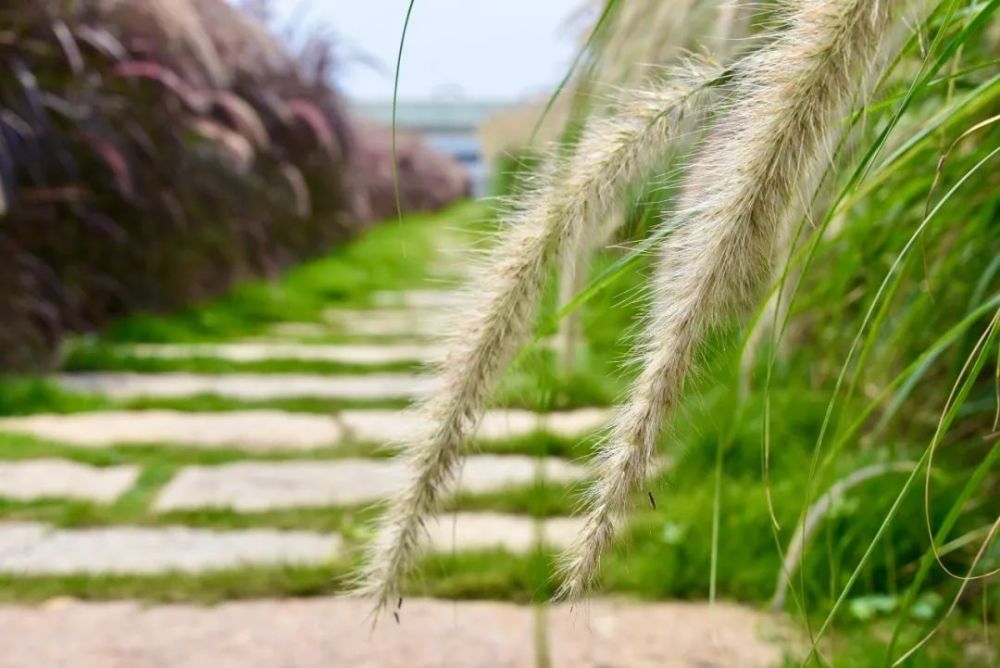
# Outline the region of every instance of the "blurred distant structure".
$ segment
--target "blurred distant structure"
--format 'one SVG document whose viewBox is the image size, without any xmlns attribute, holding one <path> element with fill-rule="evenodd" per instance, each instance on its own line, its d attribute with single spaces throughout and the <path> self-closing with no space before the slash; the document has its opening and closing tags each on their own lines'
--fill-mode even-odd
<svg viewBox="0 0 1000 668">
<path fill-rule="evenodd" d="M 473 195 L 480 196 L 488 194 L 492 157 L 483 151 L 481 131 L 488 119 L 514 107 L 508 103 L 488 101 L 442 99 L 444 100 L 402 100 L 397 104 L 396 115 L 397 130 L 404 135 L 419 134 L 432 147 L 458 161 L 468 170 Z M 393 117 L 392 101 L 359 101 L 352 105 L 356 113 L 387 127 L 391 125 Z"/>
<path fill-rule="evenodd" d="M 555 100 L 546 113 L 548 98 L 542 98 L 496 108 L 484 121 L 480 127 L 480 145 L 484 158 L 488 163 L 495 164 L 505 156 L 516 157 L 529 147 L 543 148 L 553 142 L 558 141 L 569 120 L 572 101 L 570 95 L 562 95 Z"/>
</svg>

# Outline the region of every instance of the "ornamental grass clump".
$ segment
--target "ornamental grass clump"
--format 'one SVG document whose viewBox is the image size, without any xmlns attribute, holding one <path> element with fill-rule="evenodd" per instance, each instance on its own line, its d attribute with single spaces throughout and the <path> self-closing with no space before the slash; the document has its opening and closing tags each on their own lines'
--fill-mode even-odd
<svg viewBox="0 0 1000 668">
<path fill-rule="evenodd" d="M 625 361 L 621 405 L 603 438 L 556 446 L 564 453 L 596 452 L 577 537 L 552 573 L 553 594 L 577 601 L 602 574 L 602 588 L 615 594 L 764 602 L 778 581 L 777 602 L 809 623 L 813 654 L 829 654 L 821 641 L 833 627 L 850 639 L 819 663 L 864 663 L 875 650 L 887 665 L 899 664 L 924 645 L 929 620 L 944 639 L 928 656 L 935 666 L 958 645 L 956 633 L 993 614 L 984 584 L 996 569 L 997 423 L 997 309 L 1000 304 L 1000 171 L 1000 76 L 994 54 L 997 1 L 791 0 L 752 5 L 745 40 L 718 40 L 726 24 L 702 37 L 741 51 L 685 85 L 662 69 L 664 84 L 646 83 L 637 89 L 692 88 L 669 133 L 617 133 L 623 110 L 592 103 L 568 125 L 561 149 L 527 180 L 500 218 L 499 245 L 443 368 L 439 390 L 422 410 L 427 430 L 406 443 L 410 482 L 388 508 L 367 564 L 365 589 L 382 609 L 408 590 L 406 574 L 419 552 L 423 522 L 447 494 L 490 391 L 500 379 L 499 405 L 542 408 L 605 404 L 620 386 L 613 365 Z M 525 600 L 549 587 L 533 574 L 550 568 L 544 558 L 510 556 L 526 570 L 479 573 L 484 561 L 431 559 L 447 580 L 415 584 L 422 592 L 470 597 L 504 590 Z M 568 375 L 560 375 L 552 349 L 515 352 L 534 334 L 545 337 L 577 307 L 583 318 L 585 346 Z M 614 158 L 615 135 L 650 144 L 630 150 L 647 168 Z M 454 507 L 515 506 L 509 499 L 472 500 L 462 495 Z M 888 600 L 894 608 L 869 625 L 864 616 Z M 571 292 L 550 283 L 575 275 L 584 277 Z M 625 335 L 637 321 L 644 332 L 632 349 Z M 622 221 L 615 245 L 605 248 L 604 233 Z M 553 453 L 543 439 L 531 451 Z"/>
<path fill-rule="evenodd" d="M 580 597 L 595 575 L 601 554 L 609 547 L 632 493 L 643 484 L 659 442 L 664 421 L 678 406 L 696 349 L 711 328 L 745 311 L 758 297 L 771 272 L 780 225 L 795 190 L 821 157 L 823 144 L 852 96 L 857 93 L 889 24 L 891 2 L 880 0 L 810 0 L 789 5 L 785 28 L 771 44 L 743 58 L 734 68 L 732 96 L 689 169 L 677 210 L 666 223 L 672 230 L 660 253 L 651 308 L 641 350 L 641 371 L 628 400 L 618 411 L 614 425 L 598 456 L 597 481 L 589 495 L 585 529 L 565 558 L 562 597 Z"/>
<path fill-rule="evenodd" d="M 450 353 L 437 371 L 438 388 L 419 410 L 428 430 L 405 442 L 403 454 L 410 477 L 403 491 L 393 499 L 378 528 L 378 534 L 362 576 L 361 590 L 374 597 L 380 609 L 396 599 L 407 571 L 418 554 L 424 520 L 437 508 L 440 498 L 454 478 L 466 446 L 481 417 L 486 400 L 515 352 L 528 340 L 548 269 L 565 258 L 579 256 L 576 249 L 590 245 L 625 189 L 659 162 L 681 125 L 684 116 L 713 76 L 700 67 L 679 74 L 669 83 L 636 92 L 621 102 L 617 113 L 587 126 L 573 154 L 563 160 L 555 149 L 546 167 L 528 182 L 518 196 L 510 200 L 500 219 L 506 236 L 480 271 L 481 275 L 451 339 Z"/>
</svg>

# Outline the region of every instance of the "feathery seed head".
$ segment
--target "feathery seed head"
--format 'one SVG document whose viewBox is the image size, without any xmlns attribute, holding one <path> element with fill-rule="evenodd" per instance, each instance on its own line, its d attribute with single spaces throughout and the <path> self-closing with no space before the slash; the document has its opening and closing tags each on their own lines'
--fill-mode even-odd
<svg viewBox="0 0 1000 668">
<path fill-rule="evenodd" d="M 638 177 L 656 165 L 675 133 L 684 110 L 695 103 L 709 75 L 686 75 L 676 82 L 640 92 L 621 103 L 621 113 L 589 123 L 575 152 L 561 159 L 557 151 L 546 169 L 501 215 L 502 240 L 485 265 L 469 304 L 453 329 L 448 357 L 437 370 L 438 384 L 432 397 L 418 409 L 428 427 L 426 432 L 402 444 L 409 477 L 404 490 L 393 499 L 383 517 L 360 580 L 359 591 L 372 597 L 379 611 L 397 597 L 403 579 L 418 554 L 423 520 L 437 508 L 439 499 L 456 476 L 466 444 L 481 418 L 483 407 L 504 368 L 529 335 L 549 265 L 566 257 L 579 257 L 578 248 L 588 245 L 626 188 Z"/>
<path fill-rule="evenodd" d="M 889 0 L 799 0 L 785 3 L 784 27 L 771 44 L 742 58 L 734 68 L 734 93 L 690 167 L 670 237 L 663 244 L 642 353 L 644 366 L 626 404 L 620 408 L 600 458 L 585 528 L 563 560 L 564 581 L 559 596 L 573 598 L 581 595 L 596 574 L 601 556 L 614 538 L 614 524 L 624 516 L 630 494 L 642 483 L 659 440 L 663 421 L 677 407 L 695 349 L 708 330 L 752 303 L 769 274 L 779 227 L 794 188 L 814 161 L 838 111 L 857 89 L 862 71 L 872 60 L 889 23 Z"/>
</svg>

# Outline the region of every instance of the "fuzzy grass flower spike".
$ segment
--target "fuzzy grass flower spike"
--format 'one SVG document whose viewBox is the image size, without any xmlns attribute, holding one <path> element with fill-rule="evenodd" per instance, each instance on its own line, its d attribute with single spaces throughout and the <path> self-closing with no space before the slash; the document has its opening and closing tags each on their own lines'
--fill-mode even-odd
<svg viewBox="0 0 1000 668">
<path fill-rule="evenodd" d="M 863 92 L 896 4 L 893 0 L 791 0 L 780 3 L 775 28 L 763 45 L 724 70 L 674 76 L 628 93 L 612 113 L 589 122 L 573 152 L 556 151 L 501 215 L 502 238 L 488 263 L 450 342 L 450 354 L 437 371 L 438 388 L 419 409 L 427 430 L 402 445 L 409 478 L 381 519 L 358 587 L 382 610 L 398 600 L 406 574 L 419 555 L 424 521 L 435 512 L 457 475 L 467 446 L 501 373 L 529 338 L 548 273 L 553 266 L 574 273 L 572 258 L 584 258 L 628 189 L 657 167 L 679 133 L 683 116 L 695 111 L 711 119 L 704 140 L 689 163 L 675 211 L 665 219 L 646 330 L 636 356 L 643 368 L 596 458 L 596 481 L 587 496 L 588 511 L 583 531 L 562 561 L 561 597 L 576 599 L 589 587 L 636 490 L 647 476 L 666 421 L 677 407 L 697 349 L 711 329 L 744 313 L 757 299 L 770 276 L 791 203 L 823 159 L 823 149 L 853 99 Z M 720 98 L 699 95 L 709 88 L 723 88 Z"/>
</svg>

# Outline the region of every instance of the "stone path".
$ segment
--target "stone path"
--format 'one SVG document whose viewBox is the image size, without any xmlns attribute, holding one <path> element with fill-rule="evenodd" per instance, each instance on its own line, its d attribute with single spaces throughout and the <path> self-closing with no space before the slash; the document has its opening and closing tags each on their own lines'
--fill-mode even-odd
<svg viewBox="0 0 1000 668">
<path fill-rule="evenodd" d="M 454 321 L 454 314 L 445 312 L 437 312 L 431 315 L 420 309 L 385 309 L 373 311 L 361 310 L 332 309 L 324 312 L 324 319 L 335 331 L 355 337 L 404 338 L 420 337 L 435 338 L 449 331 Z"/>
<path fill-rule="evenodd" d="M 279 531 L 260 529 L 221 532 L 183 527 L 142 528 L 136 527 L 108 527 L 60 530 L 34 523 L 0 523 L 0 573 L 31 574 L 77 574 L 82 573 L 153 574 L 171 571 L 202 572 L 260 564 L 275 565 L 330 562 L 339 552 L 341 543 L 339 537 L 299 531 Z"/>
<path fill-rule="evenodd" d="M 62 498 L 100 502 L 111 502 L 133 486 L 140 471 L 136 466 L 117 466 L 105 468 L 97 468 L 59 459 L 39 459 L 11 462 L 0 462 L 0 498 L 23 500 L 34 500 L 50 498 Z M 0 553 L 5 547 L 0 540 Z"/>
<path fill-rule="evenodd" d="M 494 441 L 526 436 L 542 432 L 566 438 L 579 438 L 599 429 L 608 422 L 610 415 L 606 409 L 582 409 L 573 411 L 539 414 L 518 410 L 493 410 L 486 413 L 476 433 L 477 441 Z M 386 443 L 396 441 L 415 433 L 420 433 L 425 427 L 418 415 L 411 413 L 401 413 L 397 411 L 371 410 L 341 410 L 339 417 L 346 432 L 356 441 Z"/>
<path fill-rule="evenodd" d="M 298 451 L 338 445 L 346 442 L 388 444 L 418 432 L 425 427 L 416 414 L 390 410 L 365 409 L 343 411 L 329 415 L 304 414 L 273 410 L 260 410 L 202 413 L 163 410 L 115 411 L 62 415 L 43 414 L 24 417 L 0 419 L 0 432 L 18 433 L 90 448 L 99 448 L 122 444 L 174 444 L 180 447 L 205 448 L 234 448 L 250 451 Z M 605 409 L 584 409 L 570 412 L 539 415 L 525 411 L 499 410 L 487 412 L 477 433 L 478 441 L 491 441 L 527 436 L 540 431 L 568 438 L 580 437 L 601 427 L 609 419 Z"/>
<path fill-rule="evenodd" d="M 194 358 L 209 358 L 237 362 L 258 362 L 278 360 L 315 361 L 359 365 L 377 365 L 435 361 L 444 355 L 440 347 L 405 343 L 377 345 L 351 344 L 306 344 L 244 341 L 235 343 L 205 344 L 137 344 L 116 346 L 118 352 L 132 357 L 178 360 Z"/>
<path fill-rule="evenodd" d="M 200 574 L 209 571 L 343 563 L 356 557 L 368 534 L 344 528 L 344 534 L 277 530 L 261 526 L 221 531 L 181 525 L 182 519 L 224 509 L 237 515 L 304 508 L 335 514 L 379 501 L 400 488 L 406 474 L 401 461 L 384 458 L 381 448 L 426 428 L 414 414 L 386 409 L 354 409 L 315 414 L 244 408 L 225 412 L 188 412 L 172 410 L 113 410 L 67 415 L 34 415 L 0 420 L 0 430 L 42 439 L 32 447 L 122 448 L 102 454 L 117 465 L 101 467 L 50 457 L 0 463 L 0 502 L 30 514 L 33 503 L 57 504 L 70 499 L 100 506 L 141 507 L 141 524 L 176 523 L 172 526 L 113 525 L 57 528 L 37 521 L 0 521 L 0 576 L 13 577 Z M 768 639 L 773 620 L 733 606 L 645 605 L 596 601 L 576 612 L 480 602 L 406 601 L 399 626 L 387 620 L 369 633 L 366 603 L 343 599 L 279 600 L 228 603 L 213 608 L 179 605 L 141 607 L 131 602 L 85 603 L 56 599 L 41 606 L 0 606 L 0 668 L 94 667 L 247 668 L 343 666 L 378 667 L 628 666 L 768 666 L 780 664 L 780 651 Z M 464 296 L 447 289 L 373 293 L 373 310 L 330 309 L 321 323 L 280 323 L 269 329 L 269 340 L 187 345 L 140 344 L 121 347 L 124 355 L 171 360 L 214 358 L 238 363 L 284 359 L 348 364 L 356 373 L 71 373 L 53 377 L 66 389 L 115 399 L 176 399 L 212 395 L 237 400 L 305 398 L 377 401 L 422 398 L 432 382 L 416 373 L 357 373 L 356 367 L 439 360 L 442 349 L 426 341 L 446 329 Z M 425 539 L 431 552 L 452 553 L 500 550 L 515 555 L 567 547 L 581 529 L 581 519 L 462 510 L 429 519 Z M 589 470 L 576 461 L 518 455 L 475 454 L 465 462 L 456 487 L 469 495 L 499 495 L 545 483 L 568 485 L 584 479 Z M 479 427 L 478 441 L 489 442 L 547 433 L 570 440 L 589 435 L 609 421 L 606 407 L 541 415 L 519 410 L 490 410 Z M 247 515 L 238 526 L 263 523 L 259 515 Z M 60 448 L 62 457 L 83 457 L 79 451 Z M 132 450 L 149 445 L 171 446 L 170 450 Z M 336 453 L 338 445 L 362 446 Z M 157 457 L 173 457 L 160 469 Z"/>
<path fill-rule="evenodd" d="M 233 602 L 214 607 L 183 605 L 142 606 L 129 602 L 94 603 L 58 599 L 38 608 L 0 607 L 0 639 L 4 668 L 287 668 L 326 668 L 342 666 L 356 668 L 543 668 L 768 668 L 782 665 L 783 653 L 775 641 L 788 635 L 779 619 L 726 604 L 634 604 L 612 601 L 594 601 L 574 611 L 559 605 L 540 619 L 536 609 L 504 603 L 405 600 L 398 624 L 387 618 L 372 628 L 368 619 L 369 606 L 363 601 L 324 598 L 318 599 Z"/>
<path fill-rule="evenodd" d="M 228 508 L 244 512 L 296 507 L 318 507 L 334 505 L 356 505 L 383 499 L 398 490 L 407 478 L 404 466 L 399 460 L 343 459 L 329 462 L 243 462 L 213 466 L 188 466 L 173 478 L 162 491 L 154 505 L 156 511 L 198 508 Z M 555 459 L 539 459 L 522 456 L 477 455 L 467 458 L 460 475 L 458 488 L 463 492 L 487 493 L 531 485 L 538 481 L 569 482 L 586 477 L 587 468 Z"/>
<path fill-rule="evenodd" d="M 735 668 L 774 667 L 782 665 L 783 652 L 779 647 L 791 645 L 789 631 L 778 619 L 741 606 L 724 604 L 668 603 L 639 605 L 612 601 L 592 601 L 572 610 L 567 606 L 558 606 L 548 614 L 548 640 L 552 666 L 644 668 Z"/>
<path fill-rule="evenodd" d="M 56 379 L 64 388 L 77 392 L 102 395 L 115 399 L 156 398 L 180 398 L 201 395 L 212 395 L 243 400 L 258 400 L 300 398 L 340 399 L 345 400 L 414 399 L 426 394 L 431 387 L 431 381 L 423 377 L 407 374 L 370 374 L 351 376 L 332 376 L 297 374 L 248 374 L 244 373 L 220 375 L 181 373 L 167 373 L 157 374 L 89 372 L 58 375 Z"/>
<path fill-rule="evenodd" d="M 542 546 L 558 549 L 567 548 L 583 525 L 582 518 L 549 518 L 539 521 L 516 515 L 486 512 L 463 512 L 441 515 L 428 522 L 429 549 L 438 552 L 485 550 L 500 548 L 513 554 L 523 554 Z"/>
<path fill-rule="evenodd" d="M 113 574 L 150 575 L 176 571 L 198 573 L 258 565 L 325 564 L 342 556 L 343 540 L 339 535 L 305 531 L 283 531 L 260 529 L 218 531 L 177 526 L 159 527 L 94 527 L 75 529 L 60 529 L 39 523 L 25 522 L 0 522 L 0 574 L 60 575 L 77 574 Z M 424 547 L 432 552 L 447 553 L 501 549 L 512 554 L 525 554 L 543 547 L 564 548 L 582 524 L 578 518 L 553 518 L 539 521 L 519 515 L 485 512 L 463 512 L 437 516 L 428 521 Z"/>
<path fill-rule="evenodd" d="M 378 307 L 421 309 L 451 309 L 459 307 L 468 302 L 468 295 L 461 291 L 437 290 L 418 290 L 403 291 L 378 291 L 373 296 L 373 303 Z"/>
<path fill-rule="evenodd" d="M 0 431 L 25 434 L 44 439 L 59 441 L 82 447 L 98 448 L 121 444 L 149 444 L 172 443 L 182 447 L 203 448 L 233 447 L 249 451 L 304 450 L 336 444 L 344 439 L 345 431 L 340 421 L 332 416 L 263 410 L 210 413 L 191 413 L 162 410 L 143 411 L 116 411 L 63 415 L 38 415 L 0 420 Z"/>
</svg>

